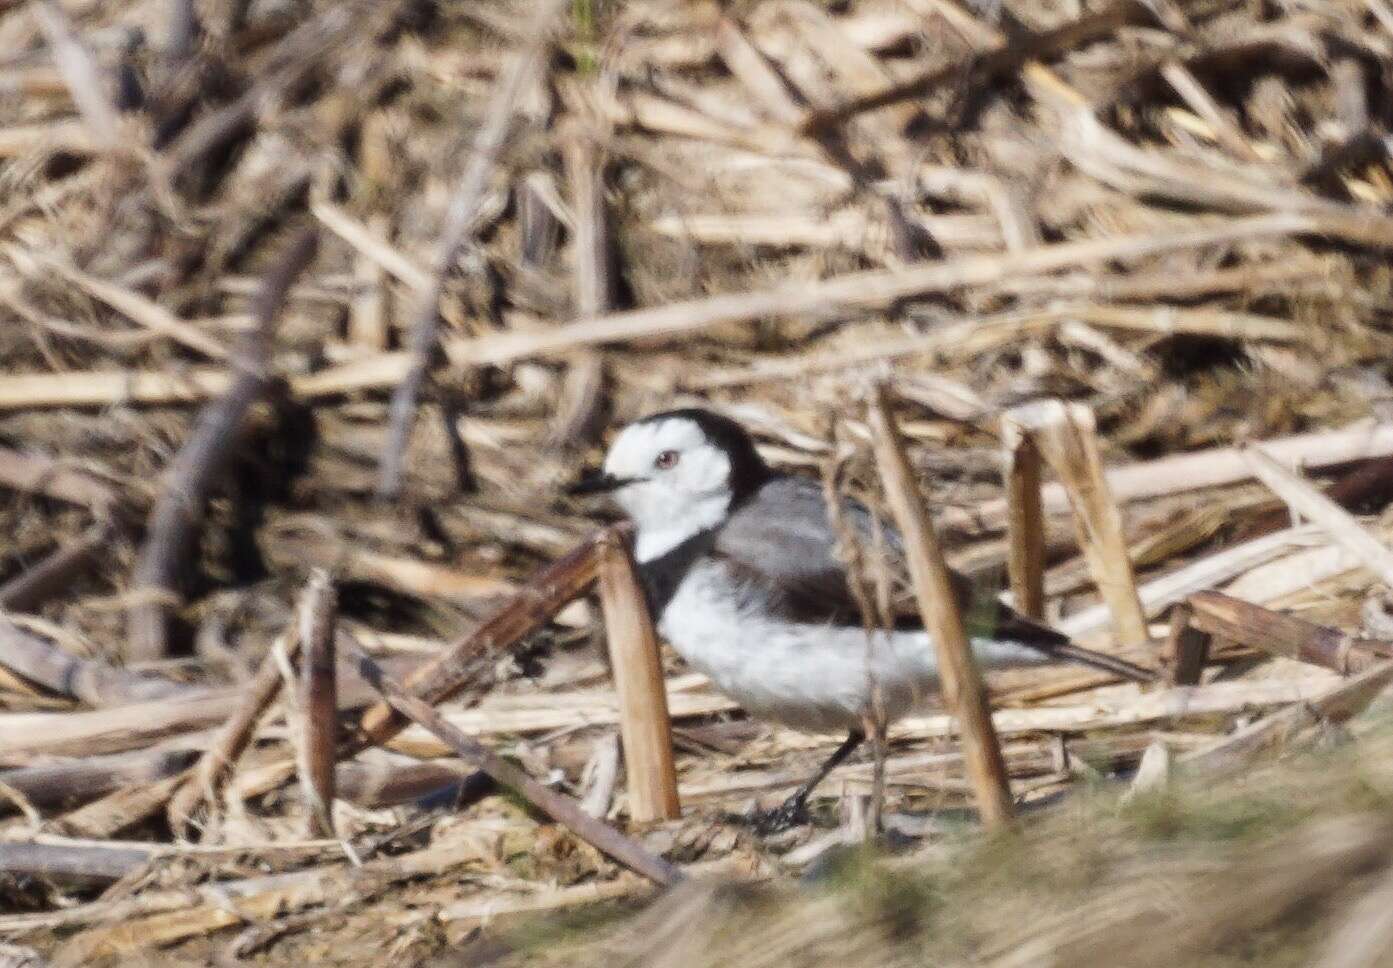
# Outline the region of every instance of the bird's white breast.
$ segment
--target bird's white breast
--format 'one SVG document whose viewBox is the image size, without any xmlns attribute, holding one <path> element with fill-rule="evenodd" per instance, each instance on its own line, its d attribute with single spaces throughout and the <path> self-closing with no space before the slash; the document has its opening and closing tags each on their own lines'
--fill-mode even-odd
<svg viewBox="0 0 1393 968">
<path fill-rule="evenodd" d="M 682 581 L 662 615 L 658 630 L 690 664 L 711 678 L 714 684 L 753 715 L 809 731 L 821 732 L 860 727 L 872 703 L 868 669 L 874 672 L 890 719 L 896 718 L 936 685 L 935 660 L 927 634 L 880 633 L 869 643 L 862 629 L 785 621 L 761 607 L 758 591 L 739 581 L 721 561 L 706 559 L 696 563 Z"/>
</svg>

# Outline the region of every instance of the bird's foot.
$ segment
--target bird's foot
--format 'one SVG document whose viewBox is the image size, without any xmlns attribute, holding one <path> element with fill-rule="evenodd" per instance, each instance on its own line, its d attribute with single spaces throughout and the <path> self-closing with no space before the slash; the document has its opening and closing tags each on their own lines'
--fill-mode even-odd
<svg viewBox="0 0 1393 968">
<path fill-rule="evenodd" d="M 793 796 L 774 808 L 766 810 L 753 809 L 742 819 L 760 836 L 769 836 L 811 823 L 811 818 L 805 798 Z"/>
</svg>

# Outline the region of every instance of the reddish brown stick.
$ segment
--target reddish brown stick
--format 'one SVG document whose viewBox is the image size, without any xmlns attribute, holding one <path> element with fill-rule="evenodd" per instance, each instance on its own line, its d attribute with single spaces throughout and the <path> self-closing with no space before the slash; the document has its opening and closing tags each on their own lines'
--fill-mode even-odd
<svg viewBox="0 0 1393 968">
<path fill-rule="evenodd" d="M 1035 443 L 1023 429 L 1008 416 L 1002 419 L 1002 436 L 1005 449 L 1008 547 L 1007 571 L 1016 609 L 1026 616 L 1037 619 L 1044 619 L 1044 577 L 1046 542 L 1041 486 L 1042 459 Z"/>
<path fill-rule="evenodd" d="M 1212 636 L 1194 627 L 1192 623 L 1193 609 L 1189 604 L 1183 602 L 1176 605 L 1172 611 L 1170 630 L 1162 651 L 1162 664 L 1172 685 L 1198 685 L 1210 652 Z"/>
<path fill-rule="evenodd" d="M 937 655 L 945 705 L 958 719 L 962 733 L 964 756 L 984 827 L 1001 829 L 1012 821 L 1013 809 L 1008 776 L 989 708 L 984 683 L 970 648 L 950 576 L 931 521 L 915 487 L 901 438 L 883 388 L 878 388 L 868 413 L 877 461 L 890 507 L 903 536 L 916 596 L 925 627 L 931 632 Z"/>
<path fill-rule="evenodd" d="M 407 677 L 404 685 L 416 697 L 435 704 L 486 684 L 499 657 L 544 624 L 569 602 L 583 593 L 596 580 L 601 550 L 610 539 L 603 531 L 591 534 L 575 550 L 533 575 L 526 584 L 479 627 L 450 646 L 446 652 Z M 373 706 L 363 714 L 353 746 L 357 748 L 385 743 L 406 725 L 406 721 L 385 702 Z"/>
<path fill-rule="evenodd" d="M 308 808 L 307 837 L 334 837 L 333 807 L 337 732 L 337 684 L 335 652 L 337 597 L 326 572 L 315 570 L 300 607 L 300 636 L 302 643 L 300 720 L 298 761 L 300 784 Z"/>
<path fill-rule="evenodd" d="M 679 869 L 606 824 L 587 815 L 577 802 L 540 784 L 520 768 L 503 759 L 450 724 L 428 703 L 412 695 L 402 686 L 385 675 L 375 661 L 350 640 L 347 644 L 363 678 L 377 688 L 394 709 L 430 732 L 460 755 L 602 852 L 638 873 L 663 886 L 669 886 L 685 878 Z"/>
</svg>

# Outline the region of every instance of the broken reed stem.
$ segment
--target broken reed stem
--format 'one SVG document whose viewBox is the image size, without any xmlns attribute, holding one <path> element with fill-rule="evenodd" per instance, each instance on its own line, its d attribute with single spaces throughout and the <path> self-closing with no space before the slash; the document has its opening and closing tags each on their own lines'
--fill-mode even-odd
<svg viewBox="0 0 1393 968">
<path fill-rule="evenodd" d="M 1187 599 L 1193 611 L 1191 624 L 1202 632 L 1258 649 L 1267 653 L 1307 662 L 1345 675 L 1363 670 L 1384 659 L 1393 658 L 1393 644 L 1383 640 L 1358 638 L 1332 627 L 1320 625 L 1264 608 L 1218 592 L 1207 591 L 1193 594 Z"/>
<path fill-rule="evenodd" d="M 307 837 L 335 837 L 332 811 L 335 794 L 335 770 L 337 739 L 337 682 L 335 656 L 337 595 L 326 571 L 315 569 L 300 605 L 299 623 L 302 645 L 300 682 L 301 700 L 297 711 L 300 722 L 297 763 L 301 789 L 307 806 Z"/>
<path fill-rule="evenodd" d="M 404 684 L 414 695 L 434 704 L 468 690 L 482 691 L 487 685 L 498 657 L 553 618 L 567 603 L 584 593 L 597 577 L 601 550 L 610 539 L 603 530 L 591 534 L 569 553 L 531 576 L 528 581 L 483 624 L 450 646 L 444 653 L 408 676 Z M 383 745 L 407 724 L 385 701 L 366 710 L 359 722 L 355 746 Z"/>
<path fill-rule="evenodd" d="M 125 787 L 56 819 L 55 826 L 72 836 L 98 839 L 109 838 L 141 823 L 159 812 L 186 778 L 186 774 L 176 774 L 148 784 Z"/>
<path fill-rule="evenodd" d="M 152 783 L 186 771 L 197 760 L 197 751 L 189 749 L 157 749 L 106 757 L 92 756 L 0 771 L 0 785 L 17 793 L 33 806 L 41 810 L 70 804 L 87 802 L 133 785 Z"/>
<path fill-rule="evenodd" d="M 601 551 L 598 585 L 619 709 L 626 774 L 630 818 L 640 822 L 680 818 L 681 812 L 672 748 L 671 725 L 657 639 L 644 594 L 628 548 L 627 533 L 616 530 L 607 534 L 608 541 Z"/>
<path fill-rule="evenodd" d="M 1188 753 L 1179 759 L 1178 765 L 1188 772 L 1213 775 L 1222 774 L 1233 775 L 1264 750 L 1284 744 L 1308 728 L 1324 722 L 1342 723 L 1360 712 L 1383 692 L 1393 679 L 1393 661 L 1382 661 L 1347 679 L 1337 681 L 1327 690 L 1302 702 L 1290 703 L 1206 747 Z"/>
<path fill-rule="evenodd" d="M 1079 544 L 1095 581 L 1112 614 L 1118 643 L 1125 646 L 1146 642 L 1150 638 L 1146 618 L 1139 599 L 1119 509 L 1110 492 L 1100 459 L 1093 414 L 1086 406 L 1047 400 L 1014 409 L 1013 416 L 1027 431 L 1062 482 L 1075 518 Z"/>
<path fill-rule="evenodd" d="M 167 811 L 172 829 L 179 831 L 185 829 L 201 801 L 211 806 L 217 803 L 221 788 L 230 776 L 237 761 L 253 737 L 257 723 L 279 694 L 284 681 L 275 652 L 281 650 L 288 662 L 294 659 L 301 645 L 299 629 L 293 624 L 283 635 L 274 641 L 259 666 L 240 703 L 226 719 L 194 768 L 189 782 L 180 789 L 171 800 Z"/>
<path fill-rule="evenodd" d="M 540 784 L 519 767 L 500 757 L 450 724 L 427 702 L 412 695 L 402 686 L 387 676 L 371 657 L 345 634 L 345 642 L 364 679 L 378 689 L 394 709 L 441 740 L 465 760 L 475 765 L 603 853 L 636 872 L 663 886 L 669 886 L 685 879 L 679 869 L 606 824 L 587 815 L 577 802 Z"/>
<path fill-rule="evenodd" d="M 1029 618 L 1044 619 L 1044 579 L 1046 544 L 1041 478 L 1042 460 L 1036 444 L 1008 412 L 1001 420 L 1001 433 L 1005 454 L 1008 553 L 1007 570 L 1015 608 Z"/>
<path fill-rule="evenodd" d="M 388 438 L 379 466 L 378 497 L 391 498 L 400 493 L 404 457 L 416 411 L 416 402 L 436 358 L 440 307 L 448 279 L 477 229 L 476 222 L 492 171 L 497 166 L 518 101 L 534 81 L 543 63 L 543 53 L 550 47 L 554 14 L 559 8 L 558 0 L 545 0 L 533 24 L 526 46 L 518 52 L 499 82 L 472 143 L 469 160 L 453 194 L 435 256 L 429 288 L 421 292 L 409 339 L 410 366 L 393 393 L 390 405 Z"/>
<path fill-rule="evenodd" d="M 45 688 L 95 707 L 112 706 L 196 695 L 203 690 L 161 678 L 134 673 L 97 660 L 77 658 L 25 631 L 7 618 L 0 617 L 0 665 Z"/>
<path fill-rule="evenodd" d="M 990 829 L 1008 826 L 1013 816 L 1009 780 L 988 705 L 985 687 L 967 638 L 948 571 L 930 519 L 917 492 L 901 438 L 883 387 L 877 386 L 867 412 L 877 460 L 888 503 L 904 538 L 909 566 L 922 619 L 931 634 L 937 655 L 945 705 L 959 720 L 967 766 L 984 826 Z"/>
<path fill-rule="evenodd" d="M 1162 666 L 1171 685 L 1180 686 L 1198 685 L 1210 652 L 1212 636 L 1194 627 L 1192 623 L 1193 609 L 1189 603 L 1182 602 L 1173 607 L 1168 637 L 1162 649 Z"/>
<path fill-rule="evenodd" d="M 1256 446 L 1242 448 L 1243 456 L 1252 473 L 1288 505 L 1294 518 L 1299 516 L 1317 523 L 1342 547 L 1378 576 L 1386 586 L 1393 587 L 1393 552 L 1364 528 L 1351 514 L 1308 482 Z"/>
<path fill-rule="evenodd" d="M 271 343 L 274 324 L 290 286 L 314 258 L 318 238 L 312 230 L 301 234 L 265 279 L 253 307 L 256 324 L 232 364 L 239 372 L 225 395 L 207 405 L 168 470 L 162 492 L 150 514 L 146 540 L 139 553 L 132 580 L 135 601 L 128 611 L 127 660 L 163 659 L 170 653 L 168 609 L 179 601 L 184 561 L 199 532 L 205 503 L 235 452 L 253 405 L 269 396 L 276 381 L 271 371 Z"/>
</svg>

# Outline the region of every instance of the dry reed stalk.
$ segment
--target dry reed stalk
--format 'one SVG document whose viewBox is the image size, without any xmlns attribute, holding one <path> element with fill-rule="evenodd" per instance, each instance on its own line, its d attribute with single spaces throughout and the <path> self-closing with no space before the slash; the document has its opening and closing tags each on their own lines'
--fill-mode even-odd
<svg viewBox="0 0 1393 968">
<path fill-rule="evenodd" d="M 385 237 L 351 216 L 348 212 L 328 199 L 316 197 L 310 202 L 310 211 L 324 226 L 349 245 L 354 251 L 416 292 L 424 292 L 431 284 L 431 274 L 408 255 L 390 244 Z"/>
<path fill-rule="evenodd" d="M 16 792 L 35 808 L 42 809 L 73 803 L 83 803 L 133 785 L 151 783 L 185 771 L 197 757 L 197 750 L 169 748 L 106 757 L 91 756 L 0 771 L 0 784 Z"/>
<path fill-rule="evenodd" d="M 461 922 L 495 926 L 519 915 L 533 915 L 564 910 L 568 908 L 602 903 L 642 894 L 651 890 L 647 882 L 629 875 L 604 882 L 571 885 L 542 892 L 502 897 L 495 896 L 459 901 L 442 907 L 436 914 L 438 921 L 457 924 Z"/>
<path fill-rule="evenodd" d="M 1249 764 L 1261 752 L 1290 742 L 1299 734 L 1324 722 L 1342 723 L 1361 712 L 1393 682 L 1393 662 L 1382 661 L 1347 679 L 1335 682 L 1324 692 L 1306 701 L 1292 704 L 1253 722 L 1207 747 L 1188 753 L 1179 758 L 1178 765 L 1186 770 L 1210 774 L 1223 773 L 1231 775 Z"/>
<path fill-rule="evenodd" d="M 26 270 L 26 275 L 37 276 L 47 273 L 59 275 L 92 297 L 106 304 L 139 325 L 155 333 L 169 338 L 202 357 L 218 361 L 228 361 L 232 354 L 221 342 L 189 322 L 180 318 L 136 291 L 95 277 L 54 256 L 11 248 L 8 253 L 12 261 Z"/>
<path fill-rule="evenodd" d="M 945 703 L 961 724 L 964 753 L 982 821 L 989 830 L 1009 825 L 1014 814 L 1008 777 L 980 673 L 968 641 L 949 574 L 930 519 L 917 492 L 899 431 L 890 410 L 887 391 L 877 386 L 866 416 L 872 430 L 876 458 L 889 505 L 904 539 L 907 558 L 922 619 L 933 639 Z"/>
<path fill-rule="evenodd" d="M 296 713 L 299 720 L 297 759 L 301 790 L 307 806 L 307 837 L 334 837 L 333 809 L 338 713 L 335 644 L 337 617 L 337 595 L 326 571 L 316 570 L 311 576 L 299 608 L 299 636 L 301 643 L 300 703 Z"/>
<path fill-rule="evenodd" d="M 362 254 L 354 254 L 354 274 L 361 291 L 350 306 L 347 333 L 348 342 L 372 352 L 380 352 L 387 349 L 391 340 L 391 325 L 389 279 L 387 271 Z M 371 218 L 369 229 L 375 237 L 386 236 L 390 230 L 390 216 L 379 213 Z"/>
<path fill-rule="evenodd" d="M 1287 503 L 1293 515 L 1308 519 L 1320 525 L 1335 542 L 1355 556 L 1387 585 L 1393 587 L 1393 551 L 1363 528 L 1349 512 L 1258 447 L 1249 447 L 1242 452 L 1254 475 Z"/>
<path fill-rule="evenodd" d="M 1240 447 L 1217 447 L 1114 468 L 1107 472 L 1107 484 L 1116 499 L 1124 502 L 1187 492 L 1251 479 L 1255 475 Z M 1264 441 L 1260 445 L 1267 454 L 1280 462 L 1300 462 L 1309 467 L 1322 467 L 1393 454 L 1393 424 L 1365 420 L 1334 430 L 1323 430 Z M 998 499 L 985 502 L 975 513 L 985 527 L 1000 527 L 1007 514 L 1006 501 Z M 1046 512 L 1058 512 L 1068 508 L 1067 494 L 1060 484 L 1047 484 L 1042 495 Z"/>
<path fill-rule="evenodd" d="M 219 790 L 230 775 L 238 759 L 251 740 L 258 722 L 280 692 L 284 679 L 275 652 L 281 652 L 286 663 L 294 660 L 301 645 L 298 626 L 290 629 L 273 643 L 249 685 L 242 690 L 241 701 L 234 706 L 193 769 L 190 782 L 180 789 L 171 800 L 167 810 L 172 830 L 185 830 L 200 801 L 211 805 L 217 803 Z"/>
<path fill-rule="evenodd" d="M 116 511 L 121 505 L 116 489 L 86 472 L 63 461 L 42 455 L 0 448 L 0 485 L 8 489 L 38 494 L 69 503 L 89 507 L 97 517 L 104 517 Z"/>
<path fill-rule="evenodd" d="M 604 191 L 604 159 L 602 151 L 586 133 L 577 130 L 563 143 L 563 159 L 574 212 L 574 271 L 572 275 L 575 312 L 583 319 L 609 312 L 613 306 L 615 287 L 610 219 Z M 555 444 L 566 446 L 583 442 L 592 437 L 597 429 L 604 398 L 605 375 L 602 356 L 595 352 L 578 352 L 569 359 L 557 414 L 552 421 L 547 438 Z"/>
<path fill-rule="evenodd" d="M 1056 401 L 1045 401 L 1015 409 L 1012 417 L 1026 430 L 1063 483 L 1074 513 L 1079 541 L 1097 585 L 1111 612 L 1118 643 L 1132 645 L 1149 641 L 1149 632 L 1138 594 L 1122 527 L 1121 513 L 1109 490 L 1099 454 L 1092 410 L 1079 405 L 1069 405 Z"/>
<path fill-rule="evenodd" d="M 255 307 L 256 327 L 250 332 L 236 362 L 239 372 L 225 395 L 207 406 L 168 470 L 160 497 L 150 514 L 146 537 L 131 580 L 136 601 L 128 611 L 127 657 L 131 659 L 160 659 L 170 652 L 168 607 L 180 601 L 179 589 L 186 555 L 199 531 L 205 501 L 234 454 L 252 407 L 271 392 L 275 381 L 270 369 L 272 331 L 289 288 L 314 258 L 318 237 L 307 231 L 291 243 L 283 259 L 266 278 Z"/>
<path fill-rule="evenodd" d="M 1146 611 L 1154 614 L 1196 592 L 1242 575 L 1239 581 L 1243 582 L 1268 563 L 1296 549 L 1309 549 L 1311 540 L 1319 535 L 1314 525 L 1306 525 L 1266 535 L 1220 550 L 1142 585 L 1137 591 Z M 1111 613 L 1107 603 L 1088 607 L 1066 617 L 1057 623 L 1060 630 L 1073 637 L 1080 637 L 1106 628 L 1110 621 Z"/>
<path fill-rule="evenodd" d="M 1193 612 L 1191 622 L 1197 630 L 1261 650 L 1267 653 L 1300 660 L 1346 675 L 1363 670 L 1385 659 L 1393 658 L 1393 643 L 1352 636 L 1336 628 L 1320 625 L 1274 611 L 1216 592 L 1201 592 L 1190 596 L 1188 601 Z"/>
<path fill-rule="evenodd" d="M 199 694 L 202 690 L 164 679 L 130 672 L 97 660 L 81 659 L 67 654 L 36 636 L 24 632 L 6 617 L 0 617 L 0 664 L 33 682 L 59 694 L 68 696 L 93 706 L 115 706 Z"/>
<path fill-rule="evenodd" d="M 88 888 L 107 885 L 124 877 L 146 865 L 152 856 L 151 851 L 132 847 L 68 846 L 34 843 L 0 842 L 0 873 L 14 877 L 37 877 L 61 886 Z"/>
<path fill-rule="evenodd" d="M 625 532 L 609 532 L 607 544 L 601 548 L 598 583 L 615 686 L 619 704 L 630 817 L 639 822 L 680 818 L 681 809 L 672 750 L 671 726 L 658 643 L 639 578 L 631 558 Z"/>
<path fill-rule="evenodd" d="M 1046 245 L 1016 253 L 971 256 L 896 269 L 859 272 L 815 282 L 802 281 L 765 290 L 716 296 L 581 320 L 546 332 L 510 333 L 447 341 L 442 345 L 454 366 L 504 363 L 531 356 L 547 356 L 584 346 L 685 335 L 726 324 L 748 323 L 762 318 L 811 315 L 823 318 L 831 314 L 882 309 L 901 300 L 953 288 L 983 286 L 1016 276 L 1044 273 L 1114 259 L 1132 259 L 1210 245 L 1320 231 L 1336 227 L 1303 213 L 1282 213 L 1233 219 L 1219 225 L 1161 235 L 1151 233 Z M 1385 227 L 1343 225 L 1346 234 L 1367 235 L 1384 231 Z M 1392 219 L 1385 234 L 1393 241 Z"/>
<path fill-rule="evenodd" d="M 958 81 L 966 87 L 987 87 L 997 76 L 1019 70 L 1029 62 L 1058 54 L 1111 33 L 1120 27 L 1147 22 L 1155 17 L 1145 5 L 1128 0 L 1118 0 L 1099 12 L 1090 14 L 1039 34 L 1026 34 L 1008 43 L 999 43 L 961 63 L 934 68 L 912 79 L 890 85 L 879 91 L 863 95 L 834 108 L 810 113 L 802 123 L 803 130 L 810 132 L 832 128 L 860 114 L 891 106 L 906 100 L 921 97 L 950 82 Z M 984 41 L 990 35 L 978 33 L 978 37 Z"/>
<path fill-rule="evenodd" d="M 0 585 L 0 611 L 23 612 L 33 611 L 70 585 L 74 577 L 95 564 L 103 552 L 108 551 L 119 530 L 110 522 L 101 522 L 91 527 L 75 541 L 57 549 L 18 575 Z"/>
<path fill-rule="evenodd" d="M 512 333 L 445 340 L 442 345 L 453 365 L 464 367 L 504 363 L 531 356 L 549 356 L 587 346 L 680 335 L 731 323 L 747 323 L 761 318 L 881 308 L 906 298 L 961 286 L 982 286 L 1115 258 L 1136 258 L 1181 249 L 1294 234 L 1323 232 L 1354 241 L 1374 230 L 1340 223 L 1328 225 L 1305 214 L 1281 213 L 1228 220 L 1224 225 L 1165 235 L 1153 233 L 1043 246 L 1005 255 L 975 256 L 895 270 L 877 270 L 743 294 L 725 295 L 588 318 L 546 332 Z M 7 375 L 0 378 L 0 411 L 55 406 L 95 406 L 131 402 L 152 404 L 196 402 L 226 391 L 230 379 L 224 372 L 194 369 L 178 376 L 142 371 Z M 410 353 L 397 350 L 291 377 L 292 396 L 305 400 L 397 385 L 412 367 Z M 1140 492 L 1127 497 L 1204 487 L 1250 476 L 1223 461 L 1196 471 L 1186 464 L 1201 464 L 1204 456 L 1186 454 L 1153 462 L 1157 471 L 1174 469 L 1176 476 L 1155 477 L 1138 470 L 1141 479 L 1127 482 Z M 1352 453 L 1342 459 L 1393 452 L 1393 426 L 1356 442 L 1331 431 L 1301 436 L 1313 439 L 1332 438 L 1312 456 L 1312 465 L 1335 462 L 1320 456 L 1342 445 Z M 987 501 L 979 513 L 988 520 L 1005 518 L 1005 502 Z M 1044 494 L 1047 511 L 1064 507 L 1064 492 L 1048 485 Z M 901 350 L 873 353 L 877 357 L 931 348 L 910 340 Z"/>
<path fill-rule="evenodd" d="M 343 800 L 368 809 L 377 809 L 411 803 L 446 790 L 453 790 L 453 802 L 458 807 L 468 806 L 497 789 L 495 781 L 468 764 L 456 761 L 438 761 L 402 764 L 365 764 L 353 762 L 338 764 L 335 774 L 336 795 Z"/>
<path fill-rule="evenodd" d="M 1264 160 L 1237 126 L 1217 103 L 1190 69 L 1181 60 L 1171 60 L 1163 65 L 1159 73 L 1196 114 L 1206 122 L 1214 132 L 1215 138 L 1224 149 L 1244 161 L 1261 164 Z"/>
<path fill-rule="evenodd" d="M 792 125 L 799 122 L 803 110 L 790 93 L 786 83 L 749 39 L 739 24 L 723 16 L 716 26 L 716 51 L 726 66 L 761 107 L 764 113 L 777 122 Z"/>
<path fill-rule="evenodd" d="M 648 222 L 648 227 L 659 234 L 709 244 L 786 247 L 798 246 L 859 251 L 871 258 L 882 259 L 889 246 L 891 229 L 887 219 L 858 209 L 844 209 L 825 216 L 807 215 L 801 213 L 751 214 L 684 213 L 680 215 L 661 215 Z M 915 225 L 927 233 L 945 250 L 996 248 L 1003 244 L 1003 236 L 995 218 L 973 214 L 943 214 L 915 218 Z M 1019 245 L 1013 252 L 1027 248 Z"/>
<path fill-rule="evenodd" d="M 1000 431 L 1004 450 L 1006 497 L 1008 510 L 1007 533 L 1008 546 L 1007 569 L 1014 607 L 1029 618 L 1044 619 L 1045 524 L 1041 494 L 1042 458 L 1034 442 L 1009 412 L 1000 419 Z"/>
<path fill-rule="evenodd" d="M 1192 623 L 1193 609 L 1188 603 L 1182 602 L 1174 607 L 1171 614 L 1169 633 L 1161 653 L 1162 667 L 1166 670 L 1169 683 L 1174 686 L 1191 686 L 1199 683 L 1210 652 L 1212 636 L 1195 628 Z"/>
<path fill-rule="evenodd" d="M 29 6 L 46 40 L 55 63 L 85 124 L 103 150 L 115 148 L 121 143 L 121 125 L 119 116 L 106 92 L 107 86 L 95 61 L 75 34 L 63 10 L 51 0 L 39 0 Z"/>
<path fill-rule="evenodd" d="M 68 153 L 80 156 L 88 156 L 100 153 L 105 146 L 94 137 L 84 122 L 76 120 L 58 122 L 8 126 L 0 134 L 0 160 L 9 160 L 37 153 Z"/>
<path fill-rule="evenodd" d="M 189 693 L 91 711 L 62 714 L 0 714 L 0 757 L 13 759 L 47 755 L 92 755 L 118 752 L 145 747 L 166 737 L 194 732 L 218 723 L 232 711 L 236 697 L 230 690 L 195 690 Z"/>
<path fill-rule="evenodd" d="M 233 383 L 233 376 L 225 369 L 197 368 L 178 373 L 111 369 L 94 371 L 51 373 L 17 373 L 0 375 L 0 411 L 56 407 L 97 407 L 128 404 L 184 404 L 197 403 L 226 394 Z M 316 387 L 316 381 L 311 381 L 311 389 Z"/>
<path fill-rule="evenodd" d="M 1246 708 L 1262 708 L 1306 701 L 1326 689 L 1326 675 L 1319 678 L 1269 682 L 1261 680 L 1209 683 L 1196 686 L 1156 690 L 1139 695 L 1097 696 L 1087 702 L 1071 705 L 1047 705 L 1018 709 L 998 709 L 993 712 L 993 724 L 998 735 L 1017 735 L 1034 732 L 1083 732 L 1134 727 L 1145 724 L 1235 714 Z M 953 717 L 947 714 L 906 716 L 897 722 L 896 733 L 900 739 L 942 738 L 955 735 Z"/>
<path fill-rule="evenodd" d="M 402 482 L 402 464 L 415 414 L 417 399 L 424 385 L 437 350 L 439 306 L 449 276 L 477 231 L 476 222 L 491 174 L 498 163 L 517 104 L 545 68 L 545 53 L 550 49 L 559 0 L 546 0 L 535 13 L 526 45 L 513 56 L 513 61 L 499 82 L 473 140 L 468 162 L 452 195 L 433 262 L 429 285 L 420 291 L 409 337 L 411 365 L 391 398 L 388 437 L 379 467 L 378 497 L 391 498 L 399 494 Z"/>
<path fill-rule="evenodd" d="M 360 867 L 328 866 L 235 881 L 214 883 L 181 890 L 157 890 L 117 901 L 95 902 L 64 912 L 52 912 L 49 919 L 54 925 L 73 926 L 98 925 L 70 939 L 58 953 L 54 964 L 75 967 L 103 957 L 121 956 L 250 922 L 259 922 L 316 906 L 341 904 L 351 899 L 368 899 L 396 882 L 441 874 L 479 858 L 479 847 L 474 841 L 434 846 L 424 850 L 365 863 Z"/>
<path fill-rule="evenodd" d="M 684 879 L 679 869 L 612 828 L 586 814 L 575 801 L 540 784 L 520 768 L 505 760 L 453 727 L 428 703 L 416 697 L 385 675 L 373 660 L 355 644 L 351 644 L 350 651 L 364 679 L 374 685 L 397 711 L 430 732 L 467 761 L 472 763 L 603 853 L 658 884 L 668 887 Z"/>
<path fill-rule="evenodd" d="M 56 821 L 58 827 L 73 836 L 100 839 L 110 838 L 147 820 L 160 812 L 176 789 L 186 781 L 188 773 L 184 771 L 150 783 L 126 787 L 65 814 Z"/>
</svg>

